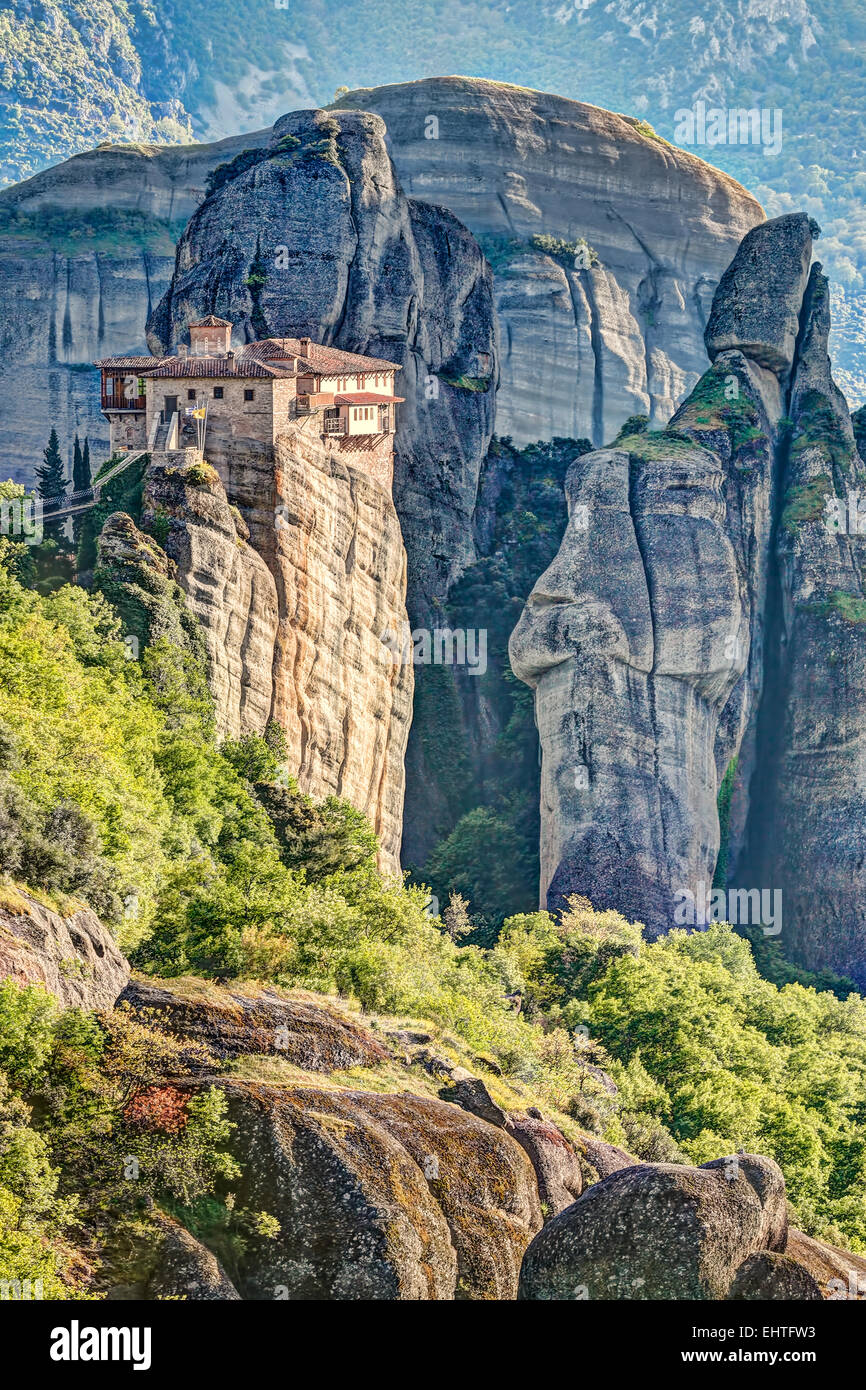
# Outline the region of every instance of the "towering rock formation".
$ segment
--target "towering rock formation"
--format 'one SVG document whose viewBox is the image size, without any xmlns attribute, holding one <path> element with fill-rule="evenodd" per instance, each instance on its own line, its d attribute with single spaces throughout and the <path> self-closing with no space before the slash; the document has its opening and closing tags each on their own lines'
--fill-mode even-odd
<svg viewBox="0 0 866 1390">
<path fill-rule="evenodd" d="M 782 892 L 784 916 L 782 943 L 787 953 L 812 969 L 830 968 L 866 987 L 866 864 L 863 859 L 866 806 L 866 466 L 857 450 L 846 402 L 832 381 L 827 345 L 830 318 L 828 284 L 819 264 L 813 265 L 801 312 L 798 349 L 787 412 L 791 422 L 782 450 L 783 486 L 776 537 L 778 586 L 771 597 L 772 644 L 768 654 L 764 718 L 758 732 L 759 757 L 745 841 L 733 868 L 736 883 L 772 886 Z"/>
<path fill-rule="evenodd" d="M 542 750 L 542 900 L 556 907 L 569 892 L 584 892 L 600 907 L 617 907 L 657 932 L 683 921 L 684 891 L 700 901 L 717 870 L 720 838 L 716 801 L 725 770 L 734 786 L 725 856 L 729 886 L 781 892 L 782 918 L 768 923 L 797 960 L 866 979 L 866 944 L 862 924 L 866 893 L 858 842 L 864 811 L 863 704 L 866 686 L 862 540 L 827 524 L 866 483 L 844 401 L 832 383 L 827 355 L 827 285 L 818 265 L 809 272 L 814 224 L 801 213 L 762 225 L 749 233 L 717 291 L 706 334 L 713 366 L 664 432 L 629 436 L 574 463 L 567 481 L 569 524 L 558 557 L 536 585 L 510 643 L 514 671 L 534 687 Z"/>
<path fill-rule="evenodd" d="M 148 325 L 151 349 L 165 351 L 180 339 L 191 319 L 211 312 L 230 319 L 247 341 L 258 337 L 308 335 L 317 341 L 397 362 L 402 366 L 395 458 L 394 496 L 409 557 L 409 612 L 420 620 L 472 556 L 471 520 L 479 471 L 493 428 L 496 352 L 489 273 L 473 239 L 450 214 L 406 199 L 385 149 L 383 122 L 376 116 L 351 111 L 330 115 L 320 111 L 287 115 L 275 125 L 270 145 L 253 160 L 244 155 L 192 219 L 179 244 L 175 278 Z"/>
<path fill-rule="evenodd" d="M 496 373 L 496 339 L 489 270 L 474 240 L 450 213 L 405 198 L 387 154 L 382 120 L 366 113 L 307 112 L 278 121 L 269 149 L 239 158 L 193 218 L 179 244 L 175 277 L 150 322 L 150 347 L 163 352 L 181 339 L 190 320 L 212 312 L 233 321 L 238 343 L 269 335 L 300 336 L 401 364 L 394 465 L 394 499 L 408 558 L 407 610 L 412 623 L 432 626 L 450 585 L 474 556 L 472 522 L 481 465 L 492 434 Z M 252 545 L 270 563 L 282 596 L 273 712 L 284 720 L 311 767 L 339 766 L 338 746 L 317 694 L 347 685 L 337 658 L 327 677 L 308 578 L 298 578 L 317 549 L 307 538 L 312 529 L 330 589 L 345 588 L 357 556 L 375 552 L 373 514 L 358 546 L 340 545 L 342 522 L 328 517 L 326 493 L 305 497 L 308 441 L 293 440 L 277 458 L 276 492 L 267 450 L 209 434 L 207 453 L 250 528 Z M 391 654 L 378 640 L 385 630 L 400 631 L 406 612 L 397 613 L 387 586 L 379 602 L 346 600 L 355 647 L 348 668 L 375 671 Z M 382 700 L 360 677 L 345 693 L 356 748 Z M 288 547 L 275 547 L 275 507 L 304 518 L 316 507 L 316 526 L 300 525 Z M 414 798 L 420 807 L 433 795 L 419 746 L 409 750 Z M 365 770 L 382 749 L 376 736 L 362 757 Z M 331 571 L 330 546 L 346 565 L 346 579 Z M 395 696 L 399 731 L 404 735 L 409 713 Z M 396 801 L 384 790 L 383 801 L 394 808 L 394 835 L 400 840 Z M 383 550 L 389 551 L 391 531 L 384 527 Z M 402 667 L 401 692 L 412 676 Z"/>
<path fill-rule="evenodd" d="M 217 473 L 193 451 L 156 455 L 145 476 L 142 523 L 163 536 L 163 549 L 121 512 L 109 518 L 100 537 L 96 579 L 122 611 L 130 629 L 145 643 L 162 637 L 205 658 L 219 732 L 227 738 L 264 730 L 269 719 L 277 718 L 287 733 L 290 767 L 302 791 L 318 799 L 335 793 L 365 812 L 381 841 L 380 866 L 388 874 L 399 875 L 404 783 L 404 758 L 412 707 L 412 666 L 396 664 L 378 634 L 405 624 L 406 559 L 393 502 L 384 489 L 357 469 L 332 458 L 315 441 L 280 440 L 276 460 L 237 452 L 228 494 Z"/>
<path fill-rule="evenodd" d="M 493 266 L 502 349 L 496 432 L 522 443 L 559 436 L 588 437 L 599 447 L 631 413 L 648 413 L 655 425 L 664 423 L 704 370 L 703 330 L 716 285 L 744 234 L 764 217 L 759 204 L 734 180 L 655 135 L 644 123 L 578 102 L 480 78 L 448 77 L 355 91 L 340 98 L 340 105 L 378 112 L 386 122 L 391 155 L 404 188 L 413 197 L 448 207 L 479 239 Z"/>
</svg>

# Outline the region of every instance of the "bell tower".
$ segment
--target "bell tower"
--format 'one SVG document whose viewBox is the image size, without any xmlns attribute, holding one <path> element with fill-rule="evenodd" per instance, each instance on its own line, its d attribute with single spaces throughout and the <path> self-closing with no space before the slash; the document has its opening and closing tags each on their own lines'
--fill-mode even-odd
<svg viewBox="0 0 866 1390">
<path fill-rule="evenodd" d="M 228 353 L 231 340 L 232 324 L 228 321 L 210 314 L 200 321 L 189 325 L 190 343 L 190 354 L 196 356 L 223 357 Z"/>
</svg>

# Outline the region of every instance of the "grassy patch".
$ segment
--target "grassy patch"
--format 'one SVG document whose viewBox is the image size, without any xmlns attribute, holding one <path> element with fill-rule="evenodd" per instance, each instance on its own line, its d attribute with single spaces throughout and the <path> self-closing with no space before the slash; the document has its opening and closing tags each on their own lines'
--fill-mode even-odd
<svg viewBox="0 0 866 1390">
<path fill-rule="evenodd" d="M 666 459 L 685 459 L 694 457 L 696 451 L 700 453 L 702 446 L 668 428 L 667 430 L 642 432 L 618 438 L 614 447 L 628 451 L 635 458 L 647 461 L 662 461 Z"/>
<path fill-rule="evenodd" d="M 782 528 L 791 535 L 796 535 L 804 523 L 821 519 L 824 514 L 827 499 L 833 496 L 833 484 L 829 475 L 821 474 L 807 484 L 791 487 L 786 494 L 781 519 Z"/>
<path fill-rule="evenodd" d="M 483 393 L 489 390 L 491 377 L 473 377 L 466 375 L 461 375 L 454 377 L 440 375 L 440 379 L 446 384 L 461 390 Z"/>
<path fill-rule="evenodd" d="M 827 617 L 836 614 L 850 624 L 855 625 L 866 623 L 866 599 L 861 598 L 842 590 L 834 590 L 827 600 L 820 604 L 811 606 L 822 616 Z"/>
</svg>

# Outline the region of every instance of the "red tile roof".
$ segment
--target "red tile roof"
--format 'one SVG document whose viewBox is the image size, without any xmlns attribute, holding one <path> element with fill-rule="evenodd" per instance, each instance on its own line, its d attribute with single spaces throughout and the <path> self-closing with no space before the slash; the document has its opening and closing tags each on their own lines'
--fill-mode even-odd
<svg viewBox="0 0 866 1390">
<path fill-rule="evenodd" d="M 148 378 L 260 378 L 270 379 L 292 377 L 295 373 L 287 369 L 243 357 L 222 357 L 216 358 L 191 355 L 184 358 L 168 358 L 156 363 L 155 368 L 141 374 Z"/>
<path fill-rule="evenodd" d="M 336 348 L 310 342 L 306 356 L 302 351 L 301 340 L 294 338 L 272 338 L 250 343 L 238 351 L 233 358 L 199 356 L 190 352 L 186 357 L 120 357 L 103 359 L 95 365 L 107 369 L 137 371 L 149 377 L 284 377 L 310 373 L 327 376 L 400 370 L 399 364 L 383 359 L 347 352 Z M 196 326 L 229 326 L 228 321 L 209 316 Z M 382 402 L 389 398 L 371 396 L 369 401 L 364 397 L 364 403 Z M 285 359 L 294 359 L 291 368 Z M 361 401 L 362 395 L 350 399 Z"/>
<path fill-rule="evenodd" d="M 222 318 L 213 315 L 209 315 L 199 321 L 189 324 L 190 327 L 233 327 L 231 322 Z"/>
<path fill-rule="evenodd" d="M 96 361 L 95 366 L 105 369 L 122 370 L 132 370 L 141 371 L 145 369 L 157 367 L 163 359 L 147 356 L 117 356 Z"/>
<path fill-rule="evenodd" d="M 299 365 L 318 373 L 333 375 L 342 372 L 401 370 L 399 364 L 383 359 L 348 352 L 341 349 L 311 342 L 308 351 L 304 352 L 299 338 L 272 338 L 248 344 L 243 350 L 244 355 L 269 358 L 284 356 L 296 357 L 300 359 Z"/>
<path fill-rule="evenodd" d="M 398 403 L 406 399 L 392 395 L 383 396 L 370 392 L 355 392 L 357 393 L 334 395 L 334 405 L 362 405 Z"/>
</svg>

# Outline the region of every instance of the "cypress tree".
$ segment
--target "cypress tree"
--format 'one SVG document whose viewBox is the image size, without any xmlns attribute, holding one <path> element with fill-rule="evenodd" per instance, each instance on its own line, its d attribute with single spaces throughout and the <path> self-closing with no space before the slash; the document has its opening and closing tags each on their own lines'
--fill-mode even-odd
<svg viewBox="0 0 866 1390">
<path fill-rule="evenodd" d="M 81 469 L 82 455 L 81 446 L 77 432 L 74 438 L 72 475 L 73 491 L 75 491 L 77 486 L 76 481 Z"/>
<path fill-rule="evenodd" d="M 52 428 L 47 446 L 43 452 L 43 463 L 36 468 L 39 497 L 45 500 L 52 499 L 53 505 L 45 508 L 44 519 L 44 532 L 47 537 L 59 542 L 64 523 L 62 519 L 49 524 L 49 520 L 53 511 L 57 510 L 61 504 L 66 492 L 65 470 L 60 450 L 56 429 Z"/>
<path fill-rule="evenodd" d="M 92 484 L 89 447 L 89 440 L 85 437 L 83 452 L 76 434 L 74 445 L 72 488 L 74 493 L 85 492 L 89 491 Z M 86 512 L 74 513 L 72 518 L 74 538 L 77 545 L 80 540 Z"/>
</svg>

